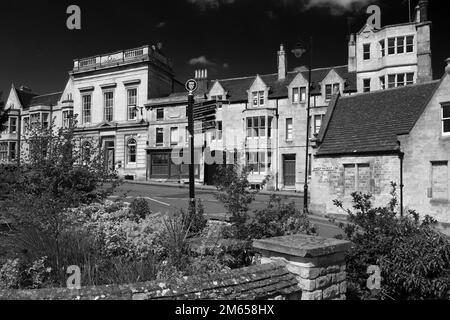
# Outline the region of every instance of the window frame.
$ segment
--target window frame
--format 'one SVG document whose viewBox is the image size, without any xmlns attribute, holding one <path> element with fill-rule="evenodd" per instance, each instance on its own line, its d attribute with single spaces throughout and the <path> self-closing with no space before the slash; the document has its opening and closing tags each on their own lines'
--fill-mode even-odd
<svg viewBox="0 0 450 320">
<path fill-rule="evenodd" d="M 179 144 L 179 128 L 177 127 L 171 127 L 170 130 L 170 142 L 171 146 L 175 146 Z M 173 137 L 174 139 L 173 133 L 176 132 L 175 142 L 174 140 Z"/>
<path fill-rule="evenodd" d="M 115 99 L 114 95 L 114 91 L 104 91 L 103 93 L 103 97 L 104 103 L 103 108 L 104 120 L 107 124 L 114 121 L 114 99 Z M 109 94 L 112 97 L 108 99 Z M 112 105 L 108 105 L 108 102 L 112 103 L 110 104 Z"/>
<path fill-rule="evenodd" d="M 366 93 L 371 92 L 371 78 L 367 78 L 363 79 L 363 92 Z M 368 86 L 367 87 L 366 82 L 368 82 Z"/>
<path fill-rule="evenodd" d="M 127 120 L 129 121 L 133 121 L 137 120 L 137 115 L 138 95 L 138 88 L 136 87 L 130 87 L 132 88 L 127 88 Z M 130 103 L 130 94 L 131 92 L 135 92 L 134 99 L 134 104 L 132 103 Z M 131 117 L 131 115 L 134 115 L 134 117 Z"/>
<path fill-rule="evenodd" d="M 364 43 L 363 46 L 363 60 L 366 61 L 371 60 L 371 43 Z"/>
<path fill-rule="evenodd" d="M 136 138 L 132 137 L 128 139 L 126 144 L 127 156 L 126 155 L 127 164 L 131 164 L 133 165 L 137 163 L 137 148 L 138 144 Z M 134 152 L 131 152 L 131 148 L 133 148 L 134 146 Z M 134 161 L 131 161 L 132 158 L 130 157 L 134 157 Z"/>
<path fill-rule="evenodd" d="M 385 90 L 386 88 L 386 76 L 384 75 L 379 77 L 380 88 L 381 90 Z"/>
<path fill-rule="evenodd" d="M 9 160 L 9 154 L 8 156 L 9 150 L 9 143 L 6 141 L 0 141 L 0 163 L 3 162 L 8 162 Z"/>
<path fill-rule="evenodd" d="M 415 37 L 414 35 L 410 35 L 405 37 L 405 53 L 414 53 L 415 43 L 414 45 Z M 411 40 L 411 43 L 408 42 L 408 40 Z M 411 48 L 410 52 L 409 49 L 409 48 Z"/>
<path fill-rule="evenodd" d="M 164 108 L 157 108 L 156 111 L 156 121 L 164 121 L 165 117 L 165 113 Z M 162 112 L 162 117 L 160 117 L 160 112 Z"/>
<path fill-rule="evenodd" d="M 164 145 L 164 128 L 160 127 L 158 128 L 156 128 L 155 143 L 157 146 L 161 146 Z M 157 138 L 161 137 L 161 141 L 159 143 L 158 141 L 159 139 Z"/>
<path fill-rule="evenodd" d="M 88 124 L 92 123 L 92 94 L 90 93 L 86 94 L 83 94 L 82 97 L 82 123 L 84 124 Z M 88 97 L 89 99 L 88 104 L 86 100 Z M 86 107 L 88 106 L 89 108 Z"/>
<path fill-rule="evenodd" d="M 9 134 L 17 134 L 18 130 L 18 117 L 11 117 L 13 116 L 9 117 L 9 123 L 8 130 Z M 14 121 L 14 126 L 13 123 L 13 119 Z M 12 129 L 15 128 L 14 130 Z"/>
<path fill-rule="evenodd" d="M 441 130 L 442 136 L 450 136 L 450 128 L 448 132 L 445 131 L 445 123 L 447 120 L 450 124 L 450 102 L 444 102 L 446 103 L 441 103 L 441 122 L 442 122 L 441 126 Z M 448 108 L 448 117 L 444 117 L 445 111 L 444 113 L 444 108 Z M 450 127 L 450 125 L 448 126 Z"/>
<path fill-rule="evenodd" d="M 293 130 L 294 125 L 293 118 L 286 118 L 285 123 L 285 130 L 286 128 L 285 135 L 285 140 L 288 142 L 292 142 L 294 139 L 294 128 Z M 289 124 L 290 121 L 290 126 Z"/>
</svg>

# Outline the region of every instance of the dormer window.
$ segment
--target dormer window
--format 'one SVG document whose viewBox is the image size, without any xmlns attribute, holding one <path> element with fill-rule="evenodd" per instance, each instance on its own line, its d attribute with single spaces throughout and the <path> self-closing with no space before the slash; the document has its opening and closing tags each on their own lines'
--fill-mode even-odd
<svg viewBox="0 0 450 320">
<path fill-rule="evenodd" d="M 261 107 L 265 105 L 265 100 L 264 91 L 256 91 L 252 93 L 253 99 L 253 106 L 256 107 Z"/>
<path fill-rule="evenodd" d="M 329 84 L 325 86 L 325 90 L 326 100 L 330 100 L 334 94 L 340 93 L 340 85 L 339 83 L 335 83 L 333 84 Z"/>
</svg>

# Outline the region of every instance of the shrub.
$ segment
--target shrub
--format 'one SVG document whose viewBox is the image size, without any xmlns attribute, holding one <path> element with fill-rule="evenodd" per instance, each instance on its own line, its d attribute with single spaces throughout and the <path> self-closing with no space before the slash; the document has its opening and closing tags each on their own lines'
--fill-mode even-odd
<svg viewBox="0 0 450 320">
<path fill-rule="evenodd" d="M 310 235 L 316 233 L 315 227 L 313 225 L 309 220 L 307 214 L 296 208 L 295 203 L 285 204 L 281 202 L 281 198 L 274 195 L 272 195 L 267 208 L 256 211 L 254 217 L 251 218 L 248 224 L 248 227 L 247 240 L 276 237 L 301 233 Z"/>
<path fill-rule="evenodd" d="M 132 215 L 136 217 L 136 219 L 144 219 L 148 216 L 151 215 L 151 212 L 149 204 L 147 200 L 142 198 L 138 198 L 132 201 L 130 208 L 131 212 Z"/>
<path fill-rule="evenodd" d="M 181 211 L 183 218 L 186 222 L 186 224 L 189 228 L 190 235 L 199 235 L 205 228 L 207 224 L 207 220 L 204 213 L 204 207 L 202 202 L 199 198 L 195 204 L 195 208 L 192 203 L 189 204 L 189 208 L 186 215 L 185 211 Z"/>
<path fill-rule="evenodd" d="M 393 184 L 392 199 L 387 206 L 379 208 L 373 208 L 371 195 L 365 195 L 358 193 L 353 193 L 354 211 L 347 210 L 349 224 L 344 228 L 348 238 L 354 245 L 347 256 L 348 272 L 350 284 L 348 297 L 352 299 L 366 299 L 375 297 L 366 287 L 366 282 L 368 277 L 367 268 L 371 265 L 378 265 L 381 269 L 383 281 L 381 293 L 376 293 L 375 298 L 402 300 L 429 299 L 450 299 L 450 240 L 432 227 L 437 222 L 427 215 L 422 221 L 416 212 L 408 210 L 402 218 L 396 210 L 397 202 L 395 184 Z M 334 201 L 338 207 L 343 208 L 342 203 Z"/>
</svg>

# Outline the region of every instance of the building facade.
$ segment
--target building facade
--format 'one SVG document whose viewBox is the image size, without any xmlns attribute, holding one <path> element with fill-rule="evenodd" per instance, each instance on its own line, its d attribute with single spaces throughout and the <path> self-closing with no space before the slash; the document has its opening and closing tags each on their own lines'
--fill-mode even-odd
<svg viewBox="0 0 450 320">
<path fill-rule="evenodd" d="M 385 206 L 391 198 L 392 182 L 397 185 L 397 195 L 403 194 L 405 209 L 412 209 L 423 215 L 430 215 L 445 225 L 450 226 L 450 177 L 448 167 L 450 156 L 449 140 L 450 128 L 450 61 L 448 58 L 445 76 L 439 81 L 434 81 L 401 88 L 395 88 L 377 92 L 360 94 L 350 97 L 336 97 L 330 109 L 318 139 L 318 149 L 314 166 L 311 191 L 312 211 L 319 214 L 347 214 L 333 204 L 334 199 L 341 201 L 346 208 L 352 208 L 352 192 L 359 192 L 373 195 L 374 206 Z M 405 185 L 402 193 L 401 185 Z"/>
<path fill-rule="evenodd" d="M 195 98 L 197 102 L 216 100 L 221 102 L 217 115 L 217 129 L 195 135 L 195 146 L 197 151 L 196 176 L 198 183 L 213 184 L 216 167 L 207 160 L 217 153 L 224 154 L 224 158 L 252 168 L 250 180 L 254 188 L 259 188 L 268 176 L 267 188 L 271 190 L 283 190 L 302 191 L 305 183 L 305 174 L 312 176 L 316 149 L 312 147 L 306 151 L 307 101 L 311 95 L 310 125 L 310 138 L 313 145 L 335 95 L 346 96 L 368 91 L 413 85 L 431 80 L 430 23 L 427 14 L 428 1 L 421 0 L 411 23 L 388 26 L 376 31 L 367 25 L 357 34 L 350 37 L 348 65 L 312 69 L 312 86 L 308 88 L 308 69 L 303 67 L 288 71 L 288 55 L 283 44 L 274 55 L 278 60 L 273 69 L 277 73 L 227 79 L 209 79 L 206 70 L 197 70 L 195 76 L 200 85 Z M 188 141 L 186 109 L 188 97 L 183 85 L 175 79 L 171 61 L 162 53 L 162 45 L 142 47 L 75 60 L 67 82 L 62 92 L 43 96 L 38 95 L 25 88 L 12 88 L 7 103 L 11 115 L 8 128 L 0 137 L 0 159 L 5 162 L 14 161 L 19 151 L 20 134 L 36 123 L 46 123 L 54 119 L 56 126 L 68 126 L 75 117 L 77 124 L 76 129 L 84 148 L 88 149 L 94 144 L 103 147 L 109 168 L 117 170 L 123 178 L 137 180 L 182 181 L 187 179 L 188 166 L 179 163 L 176 151 L 187 147 Z M 306 153 L 311 165 L 305 170 Z"/>
<path fill-rule="evenodd" d="M 411 22 L 386 26 L 378 30 L 369 25 L 365 25 L 358 33 L 350 35 L 349 48 L 349 60 L 348 65 L 349 71 L 357 73 L 357 84 L 358 92 L 367 92 L 431 81 L 432 77 L 431 44 L 431 22 L 428 18 L 428 0 L 421 0 L 415 10 Z"/>
</svg>

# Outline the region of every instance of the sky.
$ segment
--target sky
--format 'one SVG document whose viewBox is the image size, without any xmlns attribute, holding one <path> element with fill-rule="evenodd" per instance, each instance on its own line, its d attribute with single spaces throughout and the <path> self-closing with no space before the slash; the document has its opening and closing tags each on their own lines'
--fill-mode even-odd
<svg viewBox="0 0 450 320">
<path fill-rule="evenodd" d="M 4 91 L 4 100 L 13 82 L 17 86 L 26 85 L 41 94 L 62 91 L 73 66 L 73 59 L 87 57 L 162 42 L 165 55 L 172 59 L 177 79 L 184 81 L 193 77 L 196 69 L 209 69 L 209 79 L 230 78 L 277 72 L 277 52 L 282 42 L 288 50 L 288 70 L 306 64 L 306 59 L 297 59 L 289 52 L 300 39 L 308 39 L 311 35 L 314 39 L 313 56 L 313 67 L 322 67 L 347 64 L 347 46 L 349 32 L 359 32 L 367 20 L 366 8 L 374 3 L 381 7 L 383 25 L 409 22 L 408 0 L 158 0 L 96 1 L 36 0 L 32 1 L 6 1 L 1 4 L 0 31 L 0 91 Z M 440 78 L 444 71 L 445 59 L 450 56 L 450 24 L 447 17 L 450 11 L 444 8 L 446 1 L 430 0 L 430 17 L 433 22 L 432 40 L 434 78 Z M 65 11 L 73 3 L 81 8 L 81 30 L 69 30 L 65 24 L 69 16 Z M 411 0 L 411 7 L 415 6 L 419 0 Z"/>
</svg>

